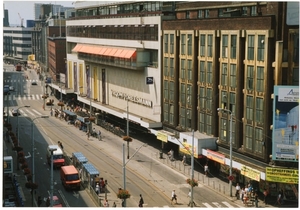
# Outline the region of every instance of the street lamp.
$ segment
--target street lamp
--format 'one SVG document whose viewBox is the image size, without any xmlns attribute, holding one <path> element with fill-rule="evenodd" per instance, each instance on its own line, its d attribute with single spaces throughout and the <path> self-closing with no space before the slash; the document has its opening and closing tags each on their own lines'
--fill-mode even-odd
<svg viewBox="0 0 300 210">
<path fill-rule="evenodd" d="M 17 144 L 19 147 L 19 109 L 27 107 L 25 108 L 29 108 L 31 106 L 28 105 L 27 105 L 17 108 Z"/>
<path fill-rule="evenodd" d="M 192 147 L 191 162 L 191 180 L 194 180 L 194 130 L 192 130 Z M 193 198 L 193 188 L 194 188 L 191 184 L 191 201 L 190 199 L 191 208 L 193 208 L 194 201 Z"/>
<path fill-rule="evenodd" d="M 128 97 L 127 99 L 127 112 L 126 127 L 126 134 L 129 138 L 129 111 L 128 108 L 129 110 L 128 101 Z M 129 141 L 127 141 L 127 159 L 129 159 Z"/>
<path fill-rule="evenodd" d="M 57 150 L 56 148 L 50 148 L 51 156 L 51 178 L 50 189 L 51 193 L 50 198 L 51 199 L 50 202 L 50 207 L 53 207 L 53 152 Z"/>
<path fill-rule="evenodd" d="M 89 94 L 90 108 L 89 112 L 90 120 L 89 118 L 90 122 L 90 127 L 89 132 L 91 136 L 92 133 L 92 120 L 91 119 L 92 115 L 91 117 L 92 107 L 92 102 L 91 98 L 92 100 L 91 95 L 89 90 Z M 85 88 L 82 86 L 78 87 L 81 88 Z M 86 95 L 86 99 L 88 96 L 89 95 Z"/>
<path fill-rule="evenodd" d="M 221 108 L 217 108 L 217 111 L 228 112 L 230 115 L 230 164 L 229 179 L 230 195 L 232 198 L 232 112 L 230 110 Z"/>
<path fill-rule="evenodd" d="M 130 158 L 126 161 L 125 160 L 125 145 L 123 142 L 123 189 L 126 190 L 126 165 L 134 156 L 143 146 L 147 146 L 147 144 L 146 143 L 140 146 Z M 126 207 L 126 199 L 124 199 L 124 207 Z"/>
<path fill-rule="evenodd" d="M 33 127 L 34 123 L 35 120 L 41 118 L 49 118 L 49 116 L 48 115 L 45 115 L 37 117 L 32 120 L 32 182 L 35 183 L 35 159 L 34 155 L 35 157 L 34 147 L 35 143 L 34 145 L 34 131 Z M 34 202 L 34 196 L 32 191 L 32 207 Z"/>
</svg>

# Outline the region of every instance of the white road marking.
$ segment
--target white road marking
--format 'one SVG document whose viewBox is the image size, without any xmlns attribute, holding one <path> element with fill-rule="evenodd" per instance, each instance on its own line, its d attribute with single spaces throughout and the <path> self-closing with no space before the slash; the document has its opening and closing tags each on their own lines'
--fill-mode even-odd
<svg viewBox="0 0 300 210">
<path fill-rule="evenodd" d="M 208 208 L 215 208 L 207 203 L 201 203 Z"/>
<path fill-rule="evenodd" d="M 61 190 L 58 190 L 58 193 L 61 195 L 62 199 L 64 202 L 66 206 L 66 207 L 70 207 L 70 206 L 67 201 L 67 200 Z"/>
<path fill-rule="evenodd" d="M 212 204 L 213 204 L 218 208 L 222 208 L 222 206 L 218 203 L 216 202 L 212 202 Z"/>
<path fill-rule="evenodd" d="M 222 203 L 228 207 L 231 208 L 235 208 L 235 207 L 231 205 L 227 202 L 223 201 Z"/>
<path fill-rule="evenodd" d="M 34 109 L 31 110 L 33 111 L 39 115 L 43 115 L 40 113 Z"/>
</svg>

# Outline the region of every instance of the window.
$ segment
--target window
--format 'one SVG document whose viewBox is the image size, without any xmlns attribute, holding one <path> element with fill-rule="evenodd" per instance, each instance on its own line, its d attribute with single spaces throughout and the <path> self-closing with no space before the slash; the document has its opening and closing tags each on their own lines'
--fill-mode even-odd
<svg viewBox="0 0 300 210">
<path fill-rule="evenodd" d="M 207 55 L 208 57 L 212 57 L 212 51 L 213 53 L 212 49 L 213 39 L 213 35 L 208 35 L 207 48 Z"/>
<path fill-rule="evenodd" d="M 174 125 L 174 107 L 171 103 L 170 106 L 169 119 L 169 123 L 173 125 Z"/>
<path fill-rule="evenodd" d="M 181 59 L 181 68 L 180 77 L 181 79 L 185 79 L 186 78 L 186 74 L 185 76 L 186 73 L 185 66 L 185 60 L 183 59 Z"/>
<path fill-rule="evenodd" d="M 221 130 L 220 136 L 220 140 L 224 142 L 228 141 L 227 140 L 226 135 L 227 137 L 227 130 L 225 130 L 231 126 L 227 126 L 227 120 L 223 118 L 221 118 L 221 126 L 220 130 Z"/>
<path fill-rule="evenodd" d="M 252 6 L 251 9 L 251 16 L 256 16 L 257 14 L 257 7 L 256 6 Z"/>
<path fill-rule="evenodd" d="M 248 35 L 248 60 L 254 60 L 254 35 Z"/>
<path fill-rule="evenodd" d="M 236 101 L 236 94 L 234 92 L 230 92 L 229 96 L 230 95 L 229 101 L 230 99 L 230 105 L 229 110 L 231 110 L 233 114 L 235 113 L 235 109 L 236 105 L 235 107 Z"/>
<path fill-rule="evenodd" d="M 299 64 L 299 33 L 294 33 L 293 36 L 293 60 L 294 63 Z"/>
<path fill-rule="evenodd" d="M 170 77 L 173 78 L 175 77 L 174 72 L 174 58 L 170 58 L 170 62 L 169 67 L 170 70 L 169 71 Z"/>
<path fill-rule="evenodd" d="M 164 99 L 168 100 L 169 98 L 168 90 L 169 92 L 168 81 L 166 80 L 164 80 L 164 97 L 163 95 Z"/>
<path fill-rule="evenodd" d="M 255 152 L 260 153 L 258 154 L 262 154 L 263 148 L 263 130 L 259 128 L 255 128 Z"/>
<path fill-rule="evenodd" d="M 205 18 L 209 18 L 209 10 L 207 8 L 205 11 Z"/>
<path fill-rule="evenodd" d="M 190 19 L 190 11 L 187 11 L 186 14 L 186 19 Z"/>
<path fill-rule="evenodd" d="M 199 98 L 198 96 L 199 101 L 199 105 L 201 109 L 205 108 L 205 103 L 206 97 L 205 88 L 204 87 L 200 87 L 199 92 Z"/>
<path fill-rule="evenodd" d="M 166 76 L 167 78 L 168 74 L 168 65 L 169 67 L 168 62 L 168 58 L 164 58 L 164 76 Z"/>
<path fill-rule="evenodd" d="M 231 49 L 230 58 L 232 59 L 236 59 L 236 51 L 237 39 L 237 35 L 231 35 Z"/>
<path fill-rule="evenodd" d="M 191 80 L 192 80 L 192 60 L 187 60 L 187 68 L 188 78 L 186 79 Z"/>
<path fill-rule="evenodd" d="M 222 65 L 222 71 L 221 80 L 221 84 L 222 86 L 226 86 L 227 84 L 227 65 L 228 64 L 224 63 Z"/>
<path fill-rule="evenodd" d="M 264 52 L 265 40 L 265 36 L 263 35 L 259 35 L 258 37 L 258 41 L 257 56 L 257 60 L 260 61 L 264 61 Z"/>
<path fill-rule="evenodd" d="M 205 56 L 205 37 L 206 35 L 201 34 L 200 39 L 200 56 Z"/>
<path fill-rule="evenodd" d="M 207 81 L 206 79 L 207 83 L 208 83 L 212 84 L 213 82 L 212 66 L 212 62 L 207 62 Z"/>
<path fill-rule="evenodd" d="M 187 85 L 187 103 L 189 106 L 190 107 L 192 103 L 191 104 L 192 100 L 192 85 Z"/>
<path fill-rule="evenodd" d="M 174 34 L 170 34 L 170 54 L 174 54 Z"/>
<path fill-rule="evenodd" d="M 256 98 L 256 122 L 263 123 L 264 116 L 263 103 L 263 98 Z"/>
<path fill-rule="evenodd" d="M 205 120 L 205 114 L 203 113 L 199 113 L 199 128 L 198 128 L 200 133 L 204 133 L 205 131 L 205 122 L 204 124 Z"/>
<path fill-rule="evenodd" d="M 164 103 L 163 110 L 164 108 L 164 122 L 167 122 L 168 118 L 168 112 L 169 108 L 168 107 L 168 103 Z"/>
<path fill-rule="evenodd" d="M 191 56 L 192 54 L 192 35 L 190 34 L 187 35 L 188 39 L 187 41 L 188 47 L 188 55 Z"/>
<path fill-rule="evenodd" d="M 245 16 L 247 15 L 248 8 L 246 7 L 242 7 L 242 15 Z"/>
<path fill-rule="evenodd" d="M 206 103 L 206 107 L 204 107 L 208 110 L 212 110 L 212 89 L 211 88 L 207 88 L 206 93 L 206 98 L 205 99 Z"/>
<path fill-rule="evenodd" d="M 203 10 L 198 10 L 198 19 L 199 19 L 203 18 L 204 14 Z"/>
<path fill-rule="evenodd" d="M 252 126 L 246 125 L 245 130 L 246 130 L 245 135 L 246 143 L 245 148 L 251 150 L 252 150 L 252 139 L 253 133 L 252 135 L 253 131 L 253 128 L 251 127 Z"/>
<path fill-rule="evenodd" d="M 253 76 L 254 72 L 254 67 L 252 66 L 247 66 L 247 78 L 246 85 L 246 89 L 251 90 L 253 90 L 253 86 L 254 84 L 253 85 L 254 78 L 254 74 Z"/>
<path fill-rule="evenodd" d="M 257 67 L 256 82 L 256 91 L 261 92 L 265 91 L 264 90 L 264 67 Z"/>
<path fill-rule="evenodd" d="M 164 52 L 167 53 L 168 53 L 168 34 L 165 34 L 164 37 Z"/>
<path fill-rule="evenodd" d="M 235 88 L 236 86 L 236 64 L 230 64 L 230 87 Z"/>
<path fill-rule="evenodd" d="M 180 98 L 181 96 L 180 100 L 181 106 L 185 106 L 186 104 L 186 85 L 183 83 L 181 83 L 180 86 L 181 90 L 180 88 Z"/>
<path fill-rule="evenodd" d="M 228 54 L 227 49 L 228 51 L 228 35 L 222 35 L 222 56 L 223 58 L 227 58 Z"/>
<path fill-rule="evenodd" d="M 199 76 L 199 81 L 201 82 L 205 82 L 205 62 L 204 61 L 200 61 L 200 65 Z"/>
<path fill-rule="evenodd" d="M 169 99 L 172 103 L 174 100 L 174 82 L 172 81 L 170 81 L 169 86 Z"/>
<path fill-rule="evenodd" d="M 246 99 L 246 119 L 251 120 L 253 120 L 253 97 L 251 96 L 247 96 Z"/>
<path fill-rule="evenodd" d="M 219 9 L 218 10 L 218 15 L 219 17 L 223 17 L 223 8 Z"/>
<path fill-rule="evenodd" d="M 186 52 L 186 34 L 182 34 L 181 37 L 181 55 L 185 55 L 186 54 L 185 50 Z"/>
</svg>

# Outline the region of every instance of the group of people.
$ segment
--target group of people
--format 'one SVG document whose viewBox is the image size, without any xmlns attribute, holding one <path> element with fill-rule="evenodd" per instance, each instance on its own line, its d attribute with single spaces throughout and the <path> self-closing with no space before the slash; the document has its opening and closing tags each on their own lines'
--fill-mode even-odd
<svg viewBox="0 0 300 210">
<path fill-rule="evenodd" d="M 250 183 L 245 187 L 241 187 L 238 182 L 236 185 L 236 192 L 235 197 L 236 195 L 237 199 L 241 199 L 243 203 L 243 204 L 247 205 L 249 200 L 254 200 L 256 208 L 257 206 L 258 208 L 258 192 L 254 190 L 251 184 Z"/>
</svg>

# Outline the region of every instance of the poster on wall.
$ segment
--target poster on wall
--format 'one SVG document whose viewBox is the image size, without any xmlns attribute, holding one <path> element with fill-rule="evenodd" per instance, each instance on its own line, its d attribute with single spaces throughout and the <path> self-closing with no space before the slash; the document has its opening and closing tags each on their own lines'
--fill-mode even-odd
<svg viewBox="0 0 300 210">
<path fill-rule="evenodd" d="M 299 86 L 274 86 L 273 121 L 273 132 L 272 156 L 272 160 L 283 161 L 298 162 L 299 154 Z"/>
</svg>

